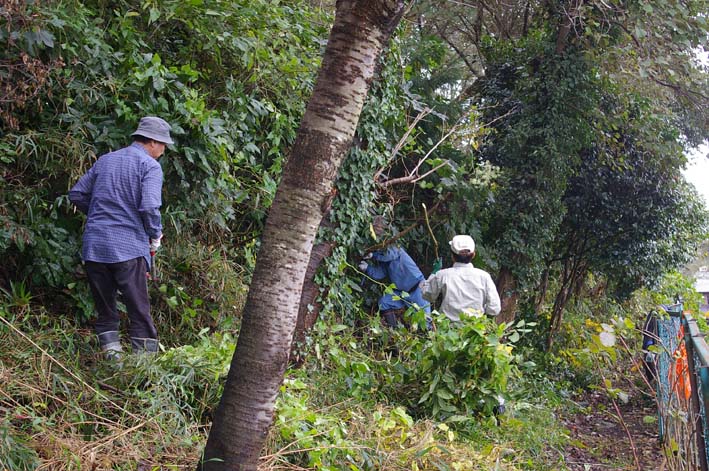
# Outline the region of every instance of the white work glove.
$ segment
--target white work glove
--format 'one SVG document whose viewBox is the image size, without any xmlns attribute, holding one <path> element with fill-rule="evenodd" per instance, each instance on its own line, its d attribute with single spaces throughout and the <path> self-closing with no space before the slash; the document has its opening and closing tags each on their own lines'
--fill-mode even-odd
<svg viewBox="0 0 709 471">
<path fill-rule="evenodd" d="M 364 272 L 367 270 L 368 266 L 367 262 L 363 260 L 358 264 L 358 266 L 359 270 Z"/>
<path fill-rule="evenodd" d="M 157 252 L 161 245 L 161 240 L 163 236 L 162 233 L 158 238 L 154 239 L 150 239 L 150 251 L 151 255 L 153 255 Z"/>
</svg>

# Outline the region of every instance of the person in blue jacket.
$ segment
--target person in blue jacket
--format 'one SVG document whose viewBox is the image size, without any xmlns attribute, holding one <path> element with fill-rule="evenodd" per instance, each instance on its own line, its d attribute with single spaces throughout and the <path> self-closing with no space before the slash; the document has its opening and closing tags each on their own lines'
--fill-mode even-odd
<svg viewBox="0 0 709 471">
<path fill-rule="evenodd" d="M 388 279 L 395 287 L 393 293 L 386 293 L 381 296 L 378 302 L 380 313 L 388 327 L 394 327 L 398 326 L 397 314 L 415 305 L 424 310 L 426 314 L 427 324 L 430 324 L 430 303 L 423 298 L 419 285 L 425 278 L 415 262 L 403 248 L 395 245 L 390 245 L 367 255 L 359 264 L 358 268 L 369 277 L 378 280 Z M 380 217 L 376 219 L 373 225 L 375 234 L 379 237 L 384 233 L 385 225 L 384 219 Z"/>
</svg>

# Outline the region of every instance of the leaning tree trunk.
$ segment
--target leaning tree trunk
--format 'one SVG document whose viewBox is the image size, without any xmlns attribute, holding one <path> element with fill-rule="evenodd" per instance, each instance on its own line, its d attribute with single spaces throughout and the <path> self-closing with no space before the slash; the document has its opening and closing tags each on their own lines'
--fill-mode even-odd
<svg viewBox="0 0 709 471">
<path fill-rule="evenodd" d="M 297 316 L 303 281 L 317 229 L 322 219 L 339 166 L 349 147 L 380 55 L 403 14 L 405 2 L 390 0 L 338 0 L 335 20 L 324 55 L 320 72 L 265 226 L 262 242 L 244 311 L 240 334 L 223 393 L 198 469 L 204 471 L 254 471 L 273 419 L 275 401 L 285 372 Z"/>
</svg>

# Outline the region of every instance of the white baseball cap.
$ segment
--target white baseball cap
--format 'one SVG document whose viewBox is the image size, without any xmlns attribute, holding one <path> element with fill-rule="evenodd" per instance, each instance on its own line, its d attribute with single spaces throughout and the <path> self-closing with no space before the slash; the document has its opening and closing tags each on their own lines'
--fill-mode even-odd
<svg viewBox="0 0 709 471">
<path fill-rule="evenodd" d="M 473 239 L 468 235 L 456 235 L 449 243 L 452 251 L 456 254 L 473 253 L 475 250 L 475 243 Z"/>
</svg>

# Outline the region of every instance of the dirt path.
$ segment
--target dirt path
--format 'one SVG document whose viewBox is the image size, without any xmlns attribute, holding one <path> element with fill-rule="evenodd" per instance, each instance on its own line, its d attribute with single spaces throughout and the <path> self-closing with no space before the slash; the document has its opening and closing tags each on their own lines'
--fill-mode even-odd
<svg viewBox="0 0 709 471">
<path fill-rule="evenodd" d="M 562 418 L 569 431 L 574 444 L 565 450 L 566 465 L 570 471 L 606 471 L 610 470 L 645 471 L 660 471 L 664 469 L 662 452 L 658 439 L 658 426 L 656 421 L 657 411 L 653 402 L 640 396 L 632 397 L 627 404 L 618 404 L 627 431 L 617 417 L 613 403 L 603 391 L 590 391 L 577 400 L 581 408 L 580 413 Z"/>
</svg>

